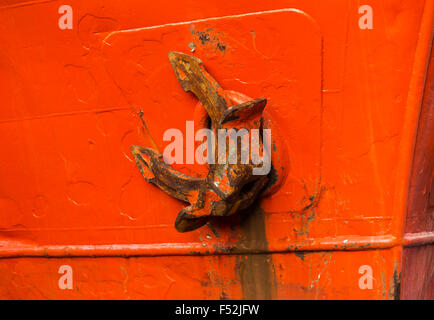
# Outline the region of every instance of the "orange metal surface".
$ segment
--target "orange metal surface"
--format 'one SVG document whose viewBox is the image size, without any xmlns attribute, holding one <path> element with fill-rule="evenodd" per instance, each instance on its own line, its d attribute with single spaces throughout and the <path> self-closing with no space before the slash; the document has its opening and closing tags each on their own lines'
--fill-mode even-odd
<svg viewBox="0 0 434 320">
<path fill-rule="evenodd" d="M 77 298 L 214 299 L 257 298 L 298 299 L 399 299 L 403 246 L 423 245 L 428 254 L 432 254 L 433 224 L 409 230 L 406 226 L 409 186 L 426 73 L 432 41 L 433 1 L 266 1 L 214 1 L 197 1 L 69 1 L 73 14 L 73 28 L 63 30 L 58 27 L 60 1 L 0 1 L 0 19 L 0 298 L 72 299 Z M 133 144 L 164 149 L 163 132 L 172 127 L 185 132 L 185 121 L 194 119 L 197 99 L 180 89 L 167 58 L 169 50 L 196 55 L 225 90 L 233 90 L 254 98 L 264 96 L 268 101 L 264 114 L 271 120 L 272 134 L 278 134 L 283 158 L 282 184 L 276 192 L 260 200 L 245 219 L 235 217 L 205 226 L 190 233 L 178 233 L 173 225 L 177 213 L 184 205 L 143 180 L 128 149 Z M 359 28 L 359 6 L 366 4 L 373 8 L 373 29 Z M 68 265 L 73 270 L 72 289 L 59 287 L 59 266 Z M 173 165 L 176 169 L 195 176 L 204 169 L 194 165 Z M 372 287 L 363 281 L 363 270 L 372 270 Z M 144 130 L 137 111 L 141 110 L 148 129 Z"/>
</svg>

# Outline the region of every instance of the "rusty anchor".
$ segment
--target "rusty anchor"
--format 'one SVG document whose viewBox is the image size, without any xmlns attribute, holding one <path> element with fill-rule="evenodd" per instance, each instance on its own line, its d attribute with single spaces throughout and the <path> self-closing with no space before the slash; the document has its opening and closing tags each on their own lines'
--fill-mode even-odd
<svg viewBox="0 0 434 320">
<path fill-rule="evenodd" d="M 131 150 L 138 168 L 140 172 L 147 182 L 152 183 L 171 196 L 191 204 L 180 211 L 175 222 L 175 228 L 180 232 L 192 231 L 206 224 L 211 216 L 230 216 L 250 206 L 267 185 L 269 178 L 266 174 L 260 175 L 252 175 L 252 169 L 259 167 L 250 158 L 248 162 L 241 163 L 241 155 L 243 150 L 237 149 L 236 161 L 229 161 L 227 154 L 223 156 L 224 161 L 216 162 L 209 164 L 209 171 L 206 177 L 202 178 L 188 176 L 174 169 L 163 161 L 163 155 L 153 149 L 132 145 Z M 178 52 L 169 52 L 168 57 L 177 79 L 184 91 L 193 93 L 202 104 L 209 118 L 209 127 L 217 137 L 218 129 L 245 129 L 249 130 L 262 128 L 263 121 L 262 114 L 267 101 L 265 98 L 254 99 L 240 104 L 233 104 L 228 96 L 213 77 L 206 71 L 200 59 Z M 255 145 L 261 153 L 266 151 L 260 138 Z M 218 156 L 218 143 L 214 143 L 214 157 Z"/>
</svg>

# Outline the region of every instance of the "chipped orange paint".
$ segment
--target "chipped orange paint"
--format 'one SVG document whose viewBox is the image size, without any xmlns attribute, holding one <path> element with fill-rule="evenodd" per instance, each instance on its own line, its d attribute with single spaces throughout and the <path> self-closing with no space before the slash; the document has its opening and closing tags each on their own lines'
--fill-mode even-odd
<svg viewBox="0 0 434 320">
<path fill-rule="evenodd" d="M 389 299 L 398 298 L 403 247 L 421 245 L 428 253 L 432 248 L 432 224 L 409 235 L 404 232 L 411 168 L 432 36 L 433 1 L 366 0 L 373 9 L 373 30 L 359 30 L 358 2 L 342 0 L 322 1 L 292 1 L 290 9 L 285 1 L 220 1 L 218 5 L 203 2 L 168 0 L 150 3 L 131 0 L 127 6 L 117 1 L 107 1 L 102 6 L 93 1 L 68 3 L 74 11 L 73 30 L 58 29 L 58 2 L 10 2 L 0 5 L 0 95 L 2 99 L 0 122 L 0 298 L 76 299 L 81 298 L 162 299 L 166 298 L 229 299 L 233 298 L 358 299 Z M 288 175 L 271 195 L 260 200 L 248 215 L 215 222 L 191 233 L 179 234 L 172 225 L 177 212 L 185 205 L 143 181 L 128 150 L 132 143 L 164 150 L 163 132 L 170 127 L 185 131 L 185 120 L 202 119 L 195 98 L 181 90 L 166 59 L 169 51 L 183 52 L 199 57 L 223 88 L 252 97 L 264 96 L 268 101 L 265 113 L 272 131 L 279 134 L 278 151 L 287 148 L 280 160 Z M 73 268 L 73 290 L 60 290 L 58 269 L 65 264 Z M 373 287 L 361 289 L 359 268 L 365 265 L 372 267 Z M 174 165 L 175 169 L 194 175 L 201 172 L 196 165 Z M 137 112 L 142 108 L 145 130 Z"/>
</svg>

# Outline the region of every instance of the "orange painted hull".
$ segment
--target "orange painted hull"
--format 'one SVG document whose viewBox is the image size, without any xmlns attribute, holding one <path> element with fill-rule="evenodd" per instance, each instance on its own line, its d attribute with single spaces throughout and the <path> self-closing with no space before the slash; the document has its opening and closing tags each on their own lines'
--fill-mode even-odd
<svg viewBox="0 0 434 320">
<path fill-rule="evenodd" d="M 359 299 L 434 298 L 432 272 L 434 235 L 432 185 L 434 163 L 432 65 L 433 1 L 369 1 L 373 11 L 373 29 L 362 29 L 359 24 L 361 15 L 357 1 L 294 1 L 288 9 L 284 1 L 225 1 L 216 3 L 171 1 L 147 2 L 133 0 L 126 3 L 111 1 L 101 5 L 95 1 L 72 1 L 72 29 L 59 28 L 59 2 L 8 2 L 0 5 L 0 99 L 0 299 Z M 281 142 L 285 177 L 278 191 L 260 201 L 245 219 L 237 217 L 214 222 L 190 233 L 178 233 L 173 225 L 177 212 L 186 205 L 143 180 L 128 149 L 132 144 L 153 147 L 150 136 L 160 150 L 164 150 L 163 132 L 172 127 L 185 132 L 186 120 L 193 120 L 197 99 L 180 88 L 166 56 L 170 50 L 198 56 L 223 88 L 268 100 L 265 112 Z M 192 175 L 203 174 L 203 168 L 196 165 L 173 165 L 176 169 Z M 63 285 L 61 266 L 70 266 L 70 287 Z M 138 111 L 142 110 L 147 130 L 143 130 Z"/>
</svg>

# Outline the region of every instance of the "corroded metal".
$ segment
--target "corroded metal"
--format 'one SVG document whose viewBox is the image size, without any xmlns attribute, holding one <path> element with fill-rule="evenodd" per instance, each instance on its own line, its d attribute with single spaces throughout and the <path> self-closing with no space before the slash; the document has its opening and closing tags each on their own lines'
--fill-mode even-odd
<svg viewBox="0 0 434 320">
<path fill-rule="evenodd" d="M 250 206 L 267 184 L 268 180 L 267 175 L 253 175 L 252 170 L 261 166 L 253 163 L 250 157 L 247 162 L 241 160 L 241 156 L 244 152 L 243 145 L 250 145 L 241 143 L 242 148 L 237 148 L 236 161 L 229 161 L 228 151 L 223 157 L 225 161 L 213 161 L 215 164 L 209 164 L 209 171 L 206 177 L 202 178 L 191 177 L 173 169 L 163 161 L 163 155 L 153 149 L 132 145 L 131 150 L 140 171 L 146 181 L 154 184 L 168 194 L 180 200 L 191 203 L 180 211 L 175 222 L 175 226 L 178 231 L 183 232 L 194 230 L 206 224 L 210 216 L 227 216 L 232 215 Z M 217 138 L 219 129 L 245 129 L 249 130 L 262 128 L 262 113 L 267 102 L 265 98 L 256 99 L 240 104 L 234 105 L 217 82 L 205 69 L 200 59 L 179 52 L 170 52 L 168 56 L 178 81 L 185 92 L 192 92 L 201 102 L 209 117 L 209 127 Z M 261 153 L 266 152 L 260 138 L 250 143 Z M 215 160 L 217 160 L 219 150 L 217 141 L 213 145 Z M 225 140 L 227 151 L 230 147 L 226 140 Z"/>
</svg>

